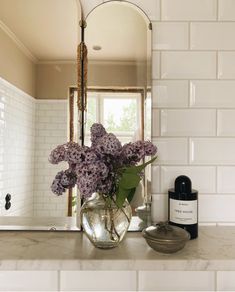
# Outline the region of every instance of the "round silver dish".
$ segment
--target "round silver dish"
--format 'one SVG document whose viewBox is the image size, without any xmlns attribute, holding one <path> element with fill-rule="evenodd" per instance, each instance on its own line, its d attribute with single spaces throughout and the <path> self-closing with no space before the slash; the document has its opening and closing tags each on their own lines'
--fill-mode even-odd
<svg viewBox="0 0 235 292">
<path fill-rule="evenodd" d="M 159 252 L 168 254 L 176 252 L 182 249 L 185 245 L 188 240 L 190 240 L 190 234 L 185 230 L 181 228 L 174 226 L 168 224 L 168 222 L 162 223 L 164 222 L 161 222 L 155 226 L 152 226 L 148 227 L 142 231 L 143 236 L 150 247 Z"/>
</svg>

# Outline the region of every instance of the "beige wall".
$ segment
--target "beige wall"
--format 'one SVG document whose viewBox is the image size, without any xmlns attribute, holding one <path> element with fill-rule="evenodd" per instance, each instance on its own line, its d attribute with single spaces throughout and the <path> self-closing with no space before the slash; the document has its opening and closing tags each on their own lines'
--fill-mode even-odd
<svg viewBox="0 0 235 292">
<path fill-rule="evenodd" d="M 0 76 L 14 85 L 25 92 L 31 95 L 31 96 L 35 96 L 35 66 L 33 62 L 21 51 L 10 37 L 0 28 Z"/>
<path fill-rule="evenodd" d="M 41 99 L 66 99 L 68 96 L 68 90 L 70 86 L 76 85 L 77 77 L 76 64 L 38 64 L 36 67 L 36 98 Z"/>
</svg>

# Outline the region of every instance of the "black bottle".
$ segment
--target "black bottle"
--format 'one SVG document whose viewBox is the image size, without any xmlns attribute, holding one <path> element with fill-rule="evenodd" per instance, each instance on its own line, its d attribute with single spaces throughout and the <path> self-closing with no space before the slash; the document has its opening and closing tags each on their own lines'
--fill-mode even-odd
<svg viewBox="0 0 235 292">
<path fill-rule="evenodd" d="M 168 211 L 168 219 L 170 224 L 180 227 L 186 230 L 190 233 L 192 239 L 197 238 L 198 234 L 198 191 L 192 189 L 191 184 L 191 180 L 186 176 L 183 175 L 176 178 L 175 183 L 175 189 L 169 189 L 168 194 L 169 194 Z"/>
</svg>

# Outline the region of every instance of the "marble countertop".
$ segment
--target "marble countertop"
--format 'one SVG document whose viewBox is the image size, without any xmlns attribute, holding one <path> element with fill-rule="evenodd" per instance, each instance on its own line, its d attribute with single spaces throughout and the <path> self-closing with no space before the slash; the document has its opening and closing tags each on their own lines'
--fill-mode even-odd
<svg viewBox="0 0 235 292">
<path fill-rule="evenodd" d="M 123 242 L 117 248 L 108 250 L 101 250 L 93 247 L 84 234 L 77 232 L 48 232 L 0 231 L 0 270 L 195 270 L 193 271 L 202 270 L 212 271 L 219 270 L 235 270 L 235 227 L 208 227 L 202 226 L 200 230 L 198 239 L 188 242 L 183 250 L 171 255 L 165 255 L 157 253 L 148 246 L 139 232 L 129 232 Z"/>
</svg>

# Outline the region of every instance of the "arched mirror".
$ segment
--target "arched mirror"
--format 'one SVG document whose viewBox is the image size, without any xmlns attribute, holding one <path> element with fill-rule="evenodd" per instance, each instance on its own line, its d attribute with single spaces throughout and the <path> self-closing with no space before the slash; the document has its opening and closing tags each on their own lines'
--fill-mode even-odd
<svg viewBox="0 0 235 292">
<path fill-rule="evenodd" d="M 84 32 L 84 39 L 87 47 L 88 53 L 87 93 L 84 97 L 86 106 L 86 114 L 84 122 L 85 145 L 90 145 L 90 127 L 94 122 L 102 123 L 108 132 L 115 134 L 123 144 L 126 143 L 151 138 L 151 36 L 151 24 L 148 18 L 140 8 L 124 1 L 109 1 L 95 8 L 86 18 L 86 26 Z M 150 205 L 151 199 L 149 187 L 151 179 L 150 169 L 146 169 L 145 176 L 145 180 L 139 184 L 134 197 L 131 203 L 133 218 L 130 230 L 137 230 L 141 229 L 146 225 L 146 221 L 150 219 Z"/>
<path fill-rule="evenodd" d="M 81 16 L 80 2 L 76 0 L 0 0 L 0 137 L 0 229 L 59 230 L 77 230 L 76 223 L 76 214 L 71 214 L 71 202 L 66 195 L 62 197 L 56 197 L 51 191 L 50 186 L 56 173 L 61 169 L 61 165 L 57 167 L 48 163 L 48 156 L 53 148 L 68 141 L 70 124 L 68 112 L 74 110 L 73 105 L 69 100 L 69 88 L 76 86 L 77 82 L 77 46 L 80 41 L 79 21 Z"/>
</svg>

